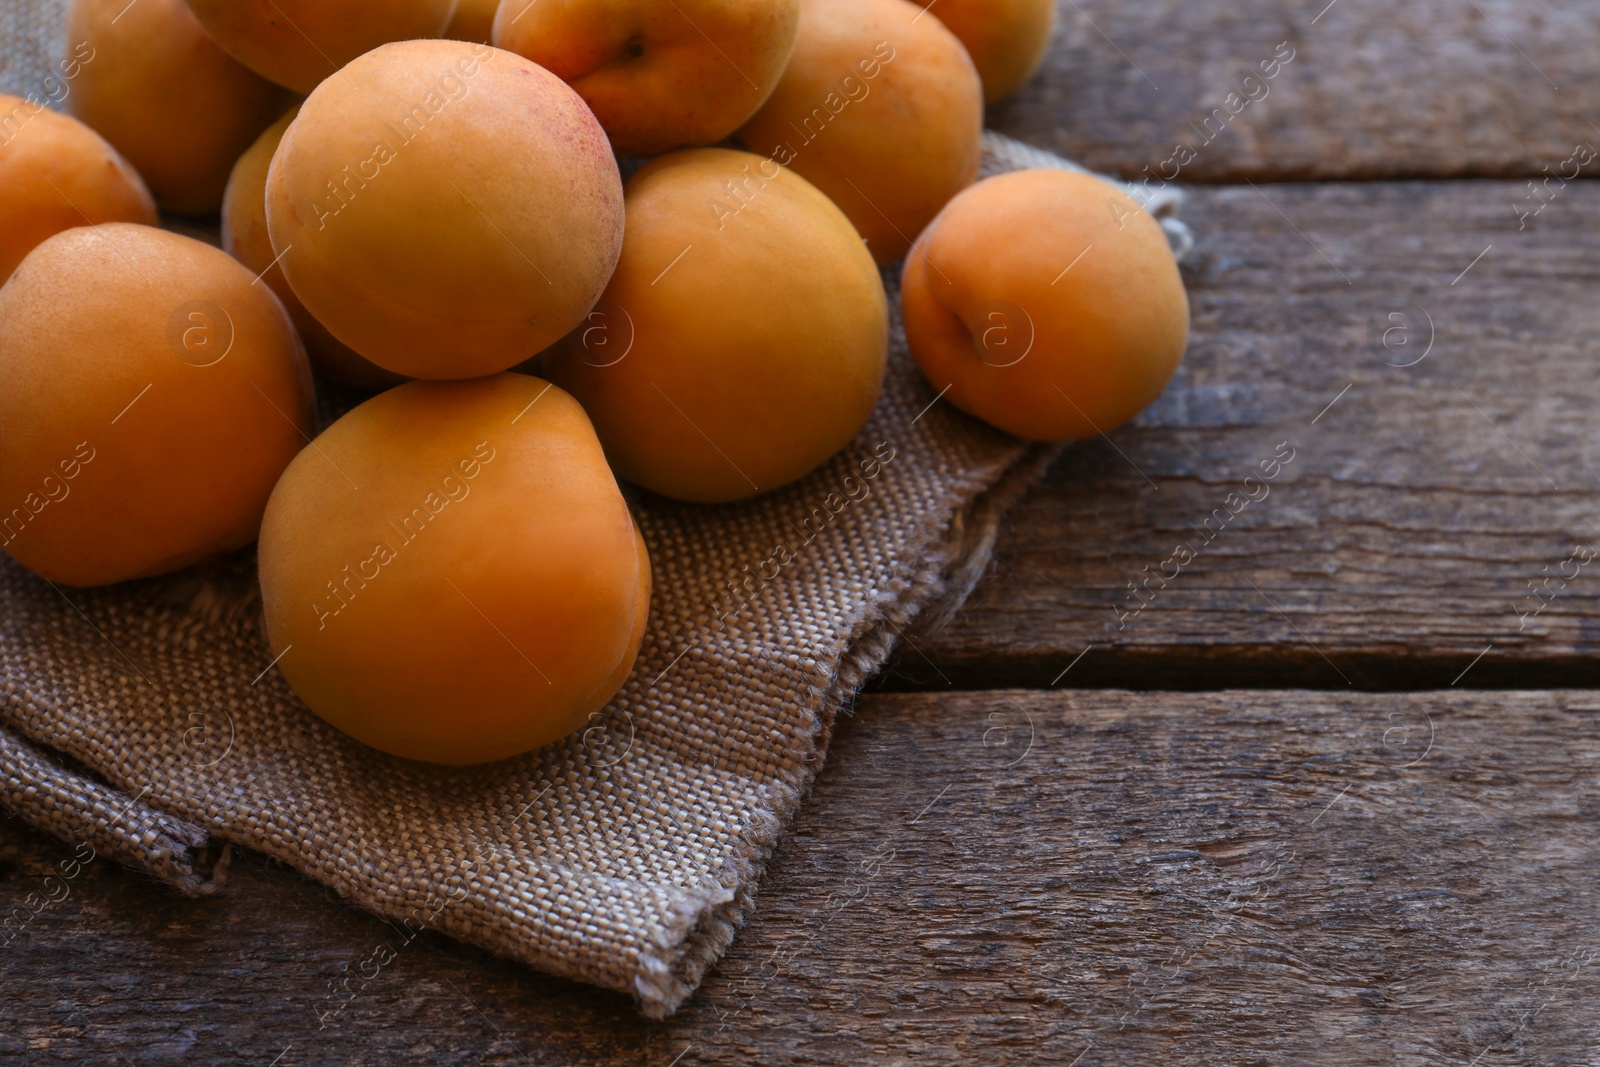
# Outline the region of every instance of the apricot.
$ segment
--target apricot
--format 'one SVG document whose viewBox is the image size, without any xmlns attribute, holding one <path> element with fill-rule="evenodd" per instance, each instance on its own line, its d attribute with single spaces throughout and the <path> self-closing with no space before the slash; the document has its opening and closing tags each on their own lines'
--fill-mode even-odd
<svg viewBox="0 0 1600 1067">
<path fill-rule="evenodd" d="M 1014 172 L 986 179 L 954 198 L 919 239 L 902 272 L 902 307 L 910 350 L 930 383 L 956 406 L 1010 433 L 1035 440 L 1060 441 L 1106 433 L 1132 418 L 1158 396 L 1181 360 L 1188 339 L 1189 309 L 1183 283 L 1165 235 L 1156 221 L 1120 188 L 1086 174 L 1041 169 Z"/>
<path fill-rule="evenodd" d="M 772 96 L 738 134 L 743 143 L 808 179 L 837 203 L 864 237 L 877 262 L 885 263 L 903 256 L 914 238 L 955 193 L 973 183 L 980 162 L 983 102 L 979 77 L 964 47 L 936 18 L 907 0 L 805 0 L 793 58 Z"/>
<path fill-rule="evenodd" d="M 284 91 L 239 64 L 210 38 L 182 0 L 73 0 L 68 16 L 68 36 L 93 48 L 94 61 L 84 63 L 68 102 L 74 113 L 113 144 L 139 170 L 162 208 L 181 214 L 206 214 L 218 209 L 233 162 L 288 103 Z"/>
<path fill-rule="evenodd" d="M 926 9 L 937 7 L 935 14 L 966 48 L 981 78 L 986 102 L 993 103 L 1014 92 L 1038 70 L 1048 49 L 1056 15 L 1056 0 L 916 0 Z"/>
<path fill-rule="evenodd" d="M 500 372 L 529 358 L 577 325 L 599 296 L 620 252 L 623 227 L 621 177 L 603 131 L 579 96 L 558 78 L 523 57 L 483 45 L 438 40 L 390 43 L 361 56 L 311 94 L 283 136 L 267 177 L 266 214 L 271 242 L 286 278 L 309 312 L 341 341 L 369 360 L 397 374 L 426 378 L 472 377 Z"/>
<path fill-rule="evenodd" d="M 314 369 L 338 384 L 365 389 L 387 388 L 406 379 L 372 364 L 338 340 L 305 309 L 281 271 L 271 245 L 265 218 L 265 190 L 268 167 L 285 130 L 298 111 L 295 107 L 266 129 L 235 163 L 221 205 L 221 236 L 223 248 L 268 284 L 283 303 L 302 338 Z"/>
<path fill-rule="evenodd" d="M 798 0 L 584 0 L 506 0 L 496 17 L 494 43 L 536 61 L 571 84 L 594 111 L 619 154 L 652 156 L 677 148 L 711 144 L 725 139 L 749 119 L 775 89 L 793 50 L 802 5 Z"/>
<path fill-rule="evenodd" d="M 370 399 L 334 423 L 286 471 L 271 499 L 261 532 L 259 567 L 268 639 L 286 680 L 311 709 L 337 728 L 378 749 L 408 758 L 458 765 L 500 760 L 572 733 L 611 698 L 631 670 L 647 616 L 650 585 L 649 557 L 584 411 L 573 398 L 543 380 L 514 373 L 467 381 L 407 383 Z"/>
<path fill-rule="evenodd" d="M 280 302 L 251 273 L 220 250 L 188 237 L 137 224 L 111 223 L 65 231 L 45 240 L 28 255 L 0 292 L 0 543 L 15 560 L 53 582 L 87 587 L 164 573 L 254 541 L 270 492 L 312 427 L 310 374 L 300 343 Z"/>
<path fill-rule="evenodd" d="M 500 0 L 459 0 L 456 10 L 442 36 L 452 39 L 484 44 L 491 44 L 493 25 Z"/>
<path fill-rule="evenodd" d="M 660 157 L 639 171 L 627 186 L 627 230 L 620 262 L 600 304 L 585 324 L 542 357 L 546 374 L 584 404 L 620 476 L 668 496 L 698 502 L 731 501 L 775 488 L 805 475 L 853 439 L 875 406 L 887 363 L 887 305 L 879 273 L 848 218 L 814 186 L 767 159 L 726 149 L 698 149 Z"/>
<path fill-rule="evenodd" d="M 320 82 L 357 57 L 387 42 L 441 36 L 455 11 L 456 0 L 187 0 L 191 9 L 219 45 L 246 66 L 267 79 L 302 94 L 311 92 Z"/>
<path fill-rule="evenodd" d="M 81 122 L 48 108 L 42 101 L 0 94 L 0 283 L 4 282 L 28 253 L 48 237 L 72 227 L 117 221 L 156 224 L 158 217 L 155 202 L 138 173 L 105 139 Z"/>
</svg>

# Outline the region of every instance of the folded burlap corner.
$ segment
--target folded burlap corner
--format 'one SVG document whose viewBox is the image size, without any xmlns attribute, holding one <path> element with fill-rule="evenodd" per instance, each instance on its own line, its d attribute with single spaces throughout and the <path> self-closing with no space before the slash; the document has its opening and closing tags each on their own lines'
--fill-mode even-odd
<svg viewBox="0 0 1600 1067">
<path fill-rule="evenodd" d="M 205 851 L 214 840 L 242 844 L 282 860 L 376 913 L 455 936 L 547 971 L 634 995 L 647 1016 L 669 1016 L 690 995 L 750 912 L 764 867 L 822 763 L 835 716 L 918 617 L 947 617 L 985 569 L 1000 514 L 1046 466 L 1056 450 L 1011 439 L 938 401 L 910 361 L 898 317 L 897 269 L 885 272 L 895 316 L 889 374 L 878 410 L 850 448 L 799 483 L 739 505 L 693 507 L 642 494 L 633 503 L 653 560 L 656 587 L 648 633 L 631 679 L 585 730 L 543 750 L 482 768 L 448 769 L 391 758 L 348 739 L 305 710 L 275 670 L 261 630 L 253 562 L 244 556 L 180 574 L 98 590 L 62 590 L 0 558 L 0 803 L 46 831 L 145 870 L 191 895 L 211 891 Z M 41 94 L 60 33 L 60 3 L 25 0 L 0 22 L 0 91 Z M 986 136 L 985 171 L 1072 164 L 994 134 Z M 1145 200 L 1181 252 L 1188 242 L 1171 190 Z"/>
</svg>

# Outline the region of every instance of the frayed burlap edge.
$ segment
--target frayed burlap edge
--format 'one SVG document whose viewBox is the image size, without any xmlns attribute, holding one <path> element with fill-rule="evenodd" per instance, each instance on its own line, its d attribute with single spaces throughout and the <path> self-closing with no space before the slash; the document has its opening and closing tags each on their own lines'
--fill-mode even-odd
<svg viewBox="0 0 1600 1067">
<path fill-rule="evenodd" d="M 922 633 L 938 629 L 956 613 L 989 566 L 1003 515 L 1043 474 L 1064 446 L 1029 445 L 992 485 L 953 517 L 942 542 L 910 573 L 880 592 L 857 621 L 848 648 L 822 701 L 815 759 L 805 781 L 775 797 L 771 816 L 752 828 L 749 854 L 733 859 L 714 882 L 722 888 L 681 900 L 676 922 L 657 931 L 657 954 L 644 958 L 634 988 L 644 1015 L 658 1020 L 671 1016 L 695 990 L 710 967 L 720 959 L 755 909 L 757 893 L 777 849 L 816 780 L 839 712 L 849 712 L 856 692 L 884 665 L 914 622 Z"/>
<path fill-rule="evenodd" d="M 20 814 L 27 822 L 77 849 L 85 845 L 94 851 L 87 858 L 75 853 L 77 863 L 102 857 L 154 876 L 190 898 L 210 895 L 224 883 L 227 853 L 219 857 L 211 871 L 205 870 L 214 844 L 207 832 L 79 772 L 65 768 L 58 757 L 0 727 L 0 806 Z"/>
</svg>

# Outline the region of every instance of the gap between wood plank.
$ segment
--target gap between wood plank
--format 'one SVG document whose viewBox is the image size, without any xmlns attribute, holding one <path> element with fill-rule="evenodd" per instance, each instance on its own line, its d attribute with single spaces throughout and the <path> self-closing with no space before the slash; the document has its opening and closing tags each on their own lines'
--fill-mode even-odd
<svg viewBox="0 0 1600 1067">
<path fill-rule="evenodd" d="M 978 692 L 1005 689 L 1036 691 L 1122 689 L 1151 692 L 1211 692 L 1229 690 L 1289 689 L 1338 692 L 1519 691 L 1600 689 L 1600 659 L 1578 654 L 1533 662 L 1497 659 L 1491 647 L 1477 661 L 1455 654 L 1394 655 L 1363 653 L 1331 653 L 1332 664 L 1310 649 L 1287 648 L 1263 655 L 1259 649 L 1222 649 L 1209 652 L 1092 649 L 1062 674 L 1073 658 L 1052 654 L 1011 656 L 997 664 L 936 658 L 932 664 L 918 651 L 902 647 L 862 691 L 872 693 Z"/>
</svg>

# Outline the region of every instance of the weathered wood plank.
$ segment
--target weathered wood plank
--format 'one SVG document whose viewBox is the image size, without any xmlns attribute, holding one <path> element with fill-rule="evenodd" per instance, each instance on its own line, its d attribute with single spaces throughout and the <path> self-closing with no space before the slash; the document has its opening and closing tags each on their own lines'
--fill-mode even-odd
<svg viewBox="0 0 1600 1067">
<path fill-rule="evenodd" d="M 1174 160 L 1184 181 L 1535 175 L 1565 159 L 1578 141 L 1599 145 L 1600 95 L 1600 9 L 1591 4 L 1512 0 L 1423 0 L 1378 4 L 1357 0 L 1061 0 L 1057 32 L 1044 70 L 1013 99 L 991 110 L 992 125 L 1103 170 L 1134 177 L 1147 165 L 1157 174 L 1182 143 L 1194 148 L 1194 157 Z M 1244 83 L 1277 61 L 1271 80 Z"/>
<path fill-rule="evenodd" d="M 1130 428 L 1074 447 L 1005 522 L 994 569 L 950 626 L 906 652 L 884 683 L 892 687 L 1102 685 L 1217 688 L 1265 684 L 1383 688 L 1449 687 L 1482 652 L 1461 685 L 1600 684 L 1600 562 L 1584 562 L 1600 548 L 1600 305 L 1591 235 L 1600 230 L 1600 183 L 1571 183 L 1519 231 L 1519 184 L 1483 183 L 1286 185 L 1197 190 L 1186 212 L 1202 249 L 1187 271 L 1195 320 L 1191 350 L 1168 392 Z"/>
<path fill-rule="evenodd" d="M 776 864 L 758 915 L 688 1010 L 665 1025 L 640 1021 L 621 999 L 542 977 L 429 934 L 403 946 L 395 929 L 331 900 L 326 891 L 252 854 L 241 857 L 228 891 L 210 901 L 186 901 L 130 873 L 92 863 L 0 953 L 0 1062 L 452 1064 L 1047 1063 L 1144 1063 L 1557 1064 L 1583 1062 L 1600 1036 L 1600 894 L 1592 875 L 1600 855 L 1600 692 L 1357 695 L 1260 692 L 1181 694 L 999 692 L 871 697 L 841 730 L 827 768 Z M 0 831 L 0 907 L 18 907 L 72 849 L 10 824 Z M 340 1012 L 330 987 L 386 943 L 397 950 Z"/>
</svg>

